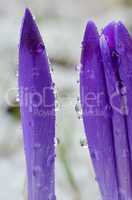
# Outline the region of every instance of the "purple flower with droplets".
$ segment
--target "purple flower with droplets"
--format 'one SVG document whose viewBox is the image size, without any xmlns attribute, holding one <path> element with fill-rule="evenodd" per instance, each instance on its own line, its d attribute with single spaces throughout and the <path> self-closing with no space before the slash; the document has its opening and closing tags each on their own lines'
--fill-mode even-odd
<svg viewBox="0 0 132 200">
<path fill-rule="evenodd" d="M 53 84 L 49 67 L 48 56 L 47 57 L 45 46 L 42 39 L 37 26 L 33 18 L 29 9 L 26 9 L 21 31 L 20 43 L 19 48 L 19 85 L 20 107 L 22 126 L 23 130 L 25 153 L 26 157 L 28 189 L 28 200 L 55 200 L 55 175 L 54 173 L 55 163 L 55 100 L 53 88 Z"/>
<path fill-rule="evenodd" d="M 94 23 L 90 21 L 87 25 L 82 44 L 81 64 L 80 75 L 80 94 L 84 127 L 86 135 L 88 141 L 88 145 L 97 180 L 103 200 L 132 200 L 132 145 L 131 147 L 132 139 L 132 135 L 131 131 L 132 127 L 132 105 L 131 101 L 132 97 L 132 54 L 132 39 L 127 30 L 121 22 L 116 23 L 114 22 L 105 27 L 100 36 Z"/>
</svg>

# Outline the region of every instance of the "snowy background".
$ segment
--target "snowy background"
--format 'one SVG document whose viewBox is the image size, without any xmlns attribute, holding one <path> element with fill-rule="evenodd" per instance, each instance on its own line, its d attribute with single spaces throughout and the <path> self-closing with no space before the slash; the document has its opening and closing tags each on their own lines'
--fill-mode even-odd
<svg viewBox="0 0 132 200">
<path fill-rule="evenodd" d="M 59 104 L 64 106 L 59 107 L 57 111 L 57 137 L 59 141 L 57 146 L 56 177 L 56 188 L 57 200 L 100 200 L 98 188 L 95 178 L 88 152 L 83 129 L 82 121 L 78 118 L 80 114 L 75 112 L 75 106 L 77 102 L 77 98 L 79 94 L 78 89 L 78 77 L 77 66 L 79 63 L 81 42 L 85 25 L 88 19 L 92 19 L 97 23 L 100 30 L 107 22 L 121 19 L 131 31 L 132 29 L 132 23 L 130 19 L 132 19 L 132 3 L 128 0 L 76 0 L 33 0 L 11 0 L 0 0 L 0 23 L 1 27 L 0 32 L 0 115 L 0 200 L 26 200 L 26 181 L 25 164 L 22 137 L 22 132 L 19 119 L 18 104 L 16 97 L 17 93 L 17 80 L 18 46 L 20 26 L 25 7 L 29 7 L 35 16 L 45 43 L 49 56 L 53 70 L 53 77 L 56 84 Z M 15 103 L 16 107 L 11 106 L 7 100 L 10 96 L 10 102 Z"/>
</svg>

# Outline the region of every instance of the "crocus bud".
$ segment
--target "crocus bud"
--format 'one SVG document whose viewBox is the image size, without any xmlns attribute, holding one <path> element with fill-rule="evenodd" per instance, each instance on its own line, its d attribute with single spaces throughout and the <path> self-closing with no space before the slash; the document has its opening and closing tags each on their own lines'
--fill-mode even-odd
<svg viewBox="0 0 132 200">
<path fill-rule="evenodd" d="M 131 100 L 132 92 L 131 88 L 132 84 L 132 78 L 131 74 L 132 70 L 132 39 L 127 30 L 121 22 L 116 23 L 114 22 L 105 27 L 100 37 L 97 30 L 97 29 L 93 22 L 88 22 L 82 43 L 82 47 L 80 77 L 80 95 L 82 110 L 83 122 L 86 136 L 88 141 L 88 145 L 97 180 L 103 200 L 132 200 L 132 150 L 131 145 L 132 139 L 131 135 L 132 117 L 132 105 Z"/>
</svg>

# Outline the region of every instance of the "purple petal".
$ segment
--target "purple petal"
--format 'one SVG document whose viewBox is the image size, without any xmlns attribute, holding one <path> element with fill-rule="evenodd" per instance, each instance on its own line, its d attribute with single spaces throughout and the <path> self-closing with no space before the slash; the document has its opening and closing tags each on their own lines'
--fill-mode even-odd
<svg viewBox="0 0 132 200">
<path fill-rule="evenodd" d="M 116 24 L 115 22 L 112 22 L 106 26 L 103 30 L 103 34 L 104 34 L 107 41 L 110 49 L 114 48 L 115 46 L 115 34 L 113 30 Z"/>
<path fill-rule="evenodd" d="M 53 83 L 51 77 L 48 60 L 44 44 L 43 42 L 36 24 L 29 10 L 26 9 L 22 27 L 21 34 L 19 52 L 19 85 L 20 103 L 21 117 L 23 130 L 25 150 L 27 166 L 28 184 L 28 200 L 45 200 L 50 199 L 55 200 L 54 177 L 55 148 L 54 146 L 55 132 L 55 100 L 53 90 Z"/>
<path fill-rule="evenodd" d="M 125 103 L 125 89 L 124 84 L 120 75 L 119 70 L 120 62 L 120 58 L 115 45 L 117 41 L 117 38 L 115 38 L 115 32 L 117 24 L 112 24 L 108 25 L 104 30 L 104 36 L 103 34 L 100 41 L 101 47 L 101 51 L 103 59 L 104 69 L 107 86 L 107 89 L 112 109 L 112 117 L 113 131 L 114 143 L 116 159 L 116 164 L 118 180 L 120 199 L 129 200 L 127 199 L 132 199 L 132 178 L 131 173 L 130 152 L 129 141 L 128 132 L 127 121 L 126 119 L 127 111 Z M 125 58 L 124 56 L 123 59 Z"/>
<path fill-rule="evenodd" d="M 130 169 L 131 175 L 131 180 L 132 178 L 132 138 L 132 38 L 131 36 L 125 27 L 121 22 L 119 22 L 116 27 L 115 33 L 116 43 L 116 51 L 118 52 L 119 56 L 119 71 L 120 77 L 122 81 L 124 88 L 124 103 L 127 110 L 127 114 L 125 117 L 126 122 L 127 126 L 128 138 L 128 145 L 130 153 L 130 160 L 131 171 Z M 132 187 L 132 182 L 131 184 L 131 189 Z M 132 196 L 131 197 L 132 199 Z"/>
<path fill-rule="evenodd" d="M 106 88 L 105 78 L 102 63 L 99 40 L 99 36 L 96 28 L 93 22 L 89 22 L 87 25 L 82 44 L 81 66 L 80 77 L 80 90 L 81 102 L 83 114 L 83 119 L 85 132 L 88 142 L 89 149 L 96 175 L 97 180 L 100 188 L 103 200 L 118 200 L 118 190 L 116 170 L 115 156 L 114 151 L 113 134 L 113 130 L 111 116 L 111 109 L 109 104 L 109 100 Z"/>
</svg>

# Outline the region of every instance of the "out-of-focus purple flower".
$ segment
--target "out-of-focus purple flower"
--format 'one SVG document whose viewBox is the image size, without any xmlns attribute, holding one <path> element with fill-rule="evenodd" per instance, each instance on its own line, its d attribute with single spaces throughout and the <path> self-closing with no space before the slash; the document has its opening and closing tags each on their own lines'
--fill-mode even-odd
<svg viewBox="0 0 132 200">
<path fill-rule="evenodd" d="M 25 151 L 27 168 L 28 190 L 28 200 L 56 200 L 55 193 L 54 169 L 55 165 L 55 146 L 54 142 L 55 138 L 55 99 L 53 89 L 53 84 L 49 67 L 48 58 L 46 52 L 45 47 L 36 24 L 33 18 L 29 9 L 26 9 L 25 14 L 23 21 L 19 49 L 19 85 L 20 107 L 22 124 L 23 130 Z"/>
<path fill-rule="evenodd" d="M 132 149 L 131 145 L 132 139 L 131 133 L 132 119 L 132 106 L 131 99 L 132 93 L 131 89 L 132 83 L 132 77 L 131 73 L 132 69 L 132 40 L 127 30 L 121 22 L 109 24 L 102 32 L 101 36 L 98 35 L 97 29 L 93 22 L 88 22 L 82 44 L 81 66 L 80 73 L 80 95 L 82 108 L 83 120 L 86 135 L 88 142 L 89 149 L 95 171 L 97 181 L 99 185 L 103 200 L 132 200 Z"/>
</svg>

